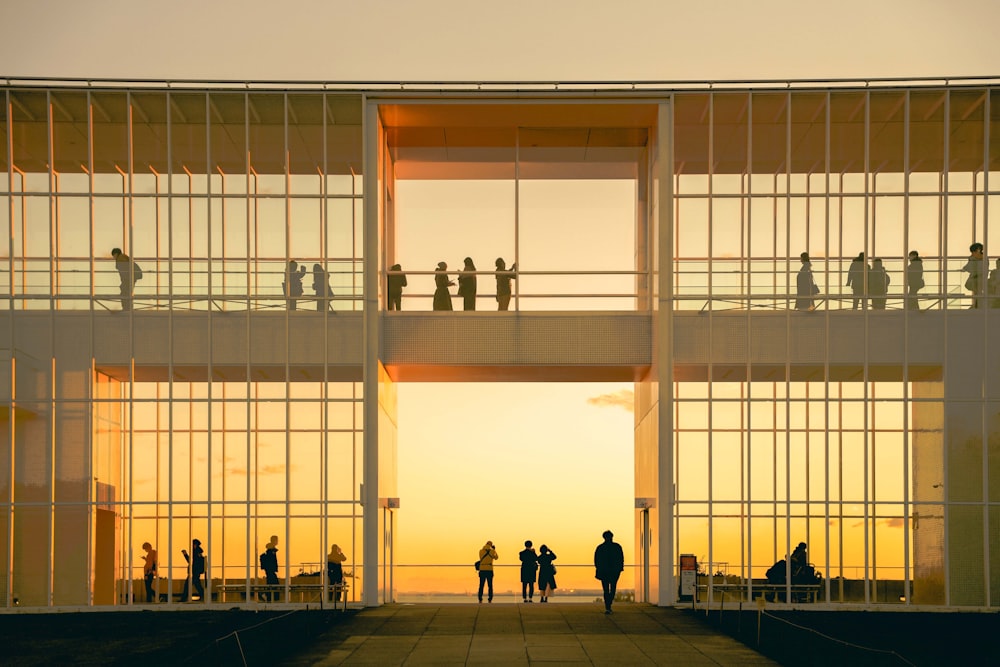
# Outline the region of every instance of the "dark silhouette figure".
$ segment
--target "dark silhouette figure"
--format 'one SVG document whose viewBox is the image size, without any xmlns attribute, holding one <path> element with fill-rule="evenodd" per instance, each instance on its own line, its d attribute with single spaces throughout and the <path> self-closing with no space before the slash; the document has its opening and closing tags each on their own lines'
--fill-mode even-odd
<svg viewBox="0 0 1000 667">
<path fill-rule="evenodd" d="M 453 311 L 451 296 L 448 288 L 456 283 L 449 280 L 447 272 L 447 264 L 443 261 L 438 263 L 435 273 L 435 284 L 436 288 L 433 297 L 433 311 Z"/>
<path fill-rule="evenodd" d="M 344 582 L 344 577 L 342 563 L 346 560 L 346 556 L 337 544 L 332 544 L 330 552 L 327 558 L 327 575 L 328 583 L 333 590 L 332 597 L 334 601 L 339 601 L 341 596 L 341 587 Z"/>
<path fill-rule="evenodd" d="M 124 253 L 118 248 L 112 248 L 111 255 L 115 261 L 115 265 L 120 277 L 120 299 L 123 311 L 131 310 L 133 293 L 135 283 L 143 277 L 143 273 L 141 269 L 128 255 Z"/>
<path fill-rule="evenodd" d="M 306 271 L 305 267 L 299 267 L 296 261 L 293 260 L 288 263 L 285 282 L 282 283 L 283 290 L 287 298 L 287 310 L 297 310 L 297 299 L 303 295 L 303 281 Z"/>
<path fill-rule="evenodd" d="M 871 304 L 873 309 L 885 310 L 886 306 L 886 297 L 891 279 L 889 275 L 884 268 L 881 259 L 875 258 L 873 262 L 872 266 L 869 272 L 868 285 L 869 293 L 871 296 Z"/>
<path fill-rule="evenodd" d="M 458 278 L 458 295 L 463 298 L 463 310 L 468 311 L 474 311 L 476 305 L 477 283 L 476 268 L 471 258 L 467 257 L 464 260 L 464 267 Z"/>
<path fill-rule="evenodd" d="M 142 544 L 142 548 L 147 554 L 142 557 L 144 561 L 144 578 L 146 594 L 146 602 L 151 603 L 155 601 L 155 595 L 154 584 L 157 574 L 157 552 L 152 547 L 150 543 L 146 542 Z"/>
<path fill-rule="evenodd" d="M 538 557 L 532 545 L 532 540 L 527 540 L 524 544 L 526 548 L 519 553 L 519 558 L 521 563 L 520 576 L 522 587 L 522 594 L 523 602 L 533 602 L 533 596 L 538 566 Z"/>
<path fill-rule="evenodd" d="M 279 567 L 277 557 L 277 549 L 278 536 L 271 536 L 270 540 L 266 546 L 265 550 L 260 556 L 260 567 L 265 571 L 265 582 L 268 586 L 268 590 L 262 597 L 267 601 L 277 600 L 280 597 L 275 588 L 279 585 L 278 572 Z"/>
<path fill-rule="evenodd" d="M 612 614 L 611 607 L 616 595 L 617 585 L 618 580 L 624 568 L 624 554 L 621 546 L 613 541 L 613 532 L 607 529 L 603 534 L 604 542 L 598 545 L 594 552 L 595 578 L 601 581 L 606 614 Z"/>
<path fill-rule="evenodd" d="M 407 287 L 407 280 L 406 275 L 402 273 L 400 264 L 395 264 L 390 267 L 391 272 L 387 277 L 388 310 L 401 310 L 401 299 L 403 287 Z"/>
<path fill-rule="evenodd" d="M 496 296 L 499 311 L 507 311 L 511 298 L 511 281 L 516 279 L 516 274 L 517 266 L 515 262 L 508 271 L 505 267 L 505 261 L 501 258 L 497 258 L 495 263 L 496 269 L 495 277 L 497 286 L 496 291 Z"/>
<path fill-rule="evenodd" d="M 483 547 L 479 550 L 478 572 L 479 576 L 478 599 L 480 603 L 483 601 L 483 594 L 484 584 L 488 586 L 488 602 L 492 602 L 494 596 L 493 577 L 493 561 L 498 560 L 498 556 L 492 541 L 487 541 Z"/>
<path fill-rule="evenodd" d="M 768 583 L 774 585 L 784 585 L 787 581 L 786 577 L 790 575 L 791 584 L 797 586 L 822 584 L 822 578 L 808 561 L 806 542 L 800 542 L 787 560 L 783 559 L 776 562 L 767 570 L 766 575 Z M 792 597 L 793 601 L 806 601 L 811 594 L 807 591 L 794 592 Z M 784 595 L 778 594 L 770 597 L 780 597 L 784 600 Z"/>
<path fill-rule="evenodd" d="M 190 567 L 190 581 L 193 585 L 196 594 L 199 600 L 204 600 L 204 591 L 202 579 L 205 575 L 205 555 L 199 539 L 192 540 L 192 551 L 190 556 L 186 550 L 182 550 L 182 554 Z M 185 583 L 181 599 L 182 602 L 187 601 L 189 596 L 189 581 L 185 579 Z"/>
<path fill-rule="evenodd" d="M 540 595 L 540 603 L 548 603 L 548 598 L 556 587 L 555 575 L 556 569 L 552 562 L 558 557 L 544 544 L 540 546 L 539 553 L 537 558 L 539 567 L 538 576 L 538 588 Z"/>
<path fill-rule="evenodd" d="M 993 297 L 990 301 L 990 308 L 1000 308 L 1000 257 L 996 261 L 994 269 L 990 270 L 987 285 L 989 293 Z"/>
<path fill-rule="evenodd" d="M 317 298 L 316 305 L 317 311 L 333 310 L 333 303 L 332 298 L 334 294 L 329 283 L 329 274 L 319 263 L 313 264 L 313 280 L 312 287 Z"/>
<path fill-rule="evenodd" d="M 917 294 L 925 285 L 923 275 L 923 269 L 922 260 L 916 250 L 911 250 L 908 255 L 909 261 L 906 270 L 908 296 L 907 303 L 907 308 L 919 310 L 919 300 Z"/>
<path fill-rule="evenodd" d="M 810 259 L 808 253 L 804 252 L 799 256 L 802 264 L 797 276 L 797 287 L 796 294 L 795 309 L 800 310 L 810 311 L 815 309 L 815 295 L 819 293 L 819 289 L 814 281 L 812 272 Z"/>
<path fill-rule="evenodd" d="M 862 310 L 866 304 L 864 297 L 865 286 L 864 284 L 865 276 L 869 268 L 865 260 L 864 253 L 860 253 L 852 262 L 848 270 L 847 280 L 846 285 L 852 288 L 853 300 L 852 309 L 857 310 L 860 302 Z"/>
<path fill-rule="evenodd" d="M 972 304 L 971 308 L 980 308 L 982 299 L 983 277 L 985 273 L 984 247 L 982 243 L 977 242 L 970 245 L 970 256 L 968 261 L 962 270 L 970 274 L 965 283 L 965 288 L 971 292 L 972 298 Z"/>
</svg>

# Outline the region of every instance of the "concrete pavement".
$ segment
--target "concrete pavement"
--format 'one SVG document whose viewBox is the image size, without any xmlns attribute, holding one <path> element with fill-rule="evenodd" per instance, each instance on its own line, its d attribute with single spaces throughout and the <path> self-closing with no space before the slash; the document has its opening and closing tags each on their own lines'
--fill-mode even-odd
<svg viewBox="0 0 1000 667">
<path fill-rule="evenodd" d="M 523 604 L 390 605 L 358 611 L 313 642 L 309 652 L 283 664 L 293 665 L 537 665 L 773 665 L 777 664 L 732 638 L 718 632 L 683 610 L 638 604 L 617 604 L 612 615 L 604 615 L 600 604 L 559 603 Z"/>
</svg>

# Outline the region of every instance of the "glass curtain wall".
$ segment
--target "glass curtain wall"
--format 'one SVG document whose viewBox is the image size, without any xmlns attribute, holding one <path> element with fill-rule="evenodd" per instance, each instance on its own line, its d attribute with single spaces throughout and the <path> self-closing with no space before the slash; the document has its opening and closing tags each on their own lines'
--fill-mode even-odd
<svg viewBox="0 0 1000 667">
<path fill-rule="evenodd" d="M 10 371 L 0 451 L 3 587 L 7 605 L 76 605 L 144 603 L 143 542 L 158 550 L 157 602 L 182 597 L 194 538 L 206 552 L 208 594 L 217 600 L 245 599 L 263 576 L 257 558 L 272 535 L 278 536 L 281 600 L 318 597 L 330 544 L 336 542 L 347 556 L 346 571 L 361 574 L 361 379 L 333 369 L 330 349 L 352 345 L 337 328 L 335 315 L 362 309 L 362 107 L 360 94 L 213 90 L 95 90 L 6 89 L 2 95 L 0 197 L 11 234 L 0 262 L 0 308 L 11 312 L 3 346 Z M 268 368 L 260 367 L 250 313 L 272 319 L 283 335 L 269 346 Z M 112 257 L 112 248 L 120 249 L 143 271 L 127 301 L 121 283 L 138 275 Z M 248 350 L 236 365 L 212 363 L 219 346 Z M 294 355 L 308 337 L 319 339 L 321 351 L 303 361 Z M 167 330 L 169 345 L 153 354 L 143 338 Z M 196 370 L 186 365 L 190 350 L 207 350 L 208 364 Z M 102 359 L 108 349 L 127 350 L 124 363 Z M 312 311 L 306 332 L 291 311 Z M 109 317 L 115 318 L 112 340 L 102 338 Z M 221 321 L 226 318 L 227 336 L 213 340 Z M 302 293 L 289 292 L 289 285 L 300 280 Z"/>
<path fill-rule="evenodd" d="M 989 90 L 848 90 L 678 93 L 675 97 L 675 308 L 716 317 L 779 315 L 795 318 L 803 253 L 807 253 L 817 290 L 809 292 L 810 318 L 863 317 L 865 350 L 883 334 L 877 322 L 885 311 L 901 311 L 907 329 L 920 328 L 920 312 L 971 308 L 974 296 L 966 286 L 969 244 L 989 239 L 988 210 L 996 208 L 995 182 L 987 168 L 997 159 L 989 147 L 997 129 L 997 93 Z M 675 382 L 677 551 L 699 555 L 709 588 L 743 582 L 767 582 L 766 571 L 805 541 L 809 560 L 822 577 L 819 598 L 830 601 L 954 604 L 959 594 L 948 595 L 942 480 L 948 471 L 941 369 L 912 370 L 909 358 L 890 376 L 876 371 L 882 360 L 869 354 L 849 379 L 821 361 L 809 376 L 789 366 L 763 373 L 749 361 L 742 370 L 708 368 L 709 381 Z M 980 416 L 978 442 L 961 473 L 981 478 L 991 418 Z M 962 525 L 972 531 L 972 544 L 991 540 L 981 516 Z M 912 284 L 911 250 L 922 257 L 923 286 Z M 868 268 L 852 273 L 851 264 L 860 254 Z M 982 571 L 981 554 L 971 553 L 974 571 Z M 981 590 L 966 599 L 986 604 Z M 965 500 L 982 502 L 975 490 Z"/>
</svg>

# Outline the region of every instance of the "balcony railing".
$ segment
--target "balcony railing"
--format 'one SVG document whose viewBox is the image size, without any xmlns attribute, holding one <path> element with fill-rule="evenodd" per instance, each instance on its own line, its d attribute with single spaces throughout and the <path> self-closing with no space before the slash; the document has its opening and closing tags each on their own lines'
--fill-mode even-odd
<svg viewBox="0 0 1000 667">
<path fill-rule="evenodd" d="M 291 299 L 285 294 L 286 266 L 284 260 L 161 260 L 137 257 L 144 274 L 133 290 L 133 308 L 138 311 L 202 311 L 361 310 L 363 306 L 363 262 L 359 259 L 318 260 L 304 259 L 303 295 Z M 883 259 L 890 281 L 885 294 L 876 294 L 870 280 L 863 281 L 864 293 L 858 298 L 846 284 L 851 258 L 813 259 L 812 275 L 818 290 L 811 304 L 814 310 L 901 310 L 907 308 L 930 310 L 1000 307 L 1000 267 L 984 263 L 977 299 L 966 286 L 968 257 L 931 258 L 923 260 L 923 286 L 912 298 L 907 294 L 906 261 L 899 257 Z M 722 259 L 680 259 L 673 262 L 673 303 L 676 310 L 697 311 L 796 310 L 798 259 Z M 71 258 L 55 260 L 40 258 L 0 259 L 0 310 L 80 310 L 115 311 L 121 309 L 119 275 L 111 261 Z M 655 276 L 637 271 L 518 271 L 512 286 L 511 311 L 649 311 L 652 296 L 647 287 L 655 281 Z M 403 311 L 429 311 L 433 309 L 434 271 L 405 271 L 409 283 L 402 293 Z M 478 271 L 477 311 L 497 310 L 493 271 Z M 315 293 L 311 266 L 322 265 L 333 296 Z M 464 301 L 457 293 L 457 272 L 449 272 L 449 290 L 453 311 L 462 311 Z M 383 286 L 391 272 L 381 275 Z M 387 308 L 384 294 L 379 308 Z"/>
</svg>

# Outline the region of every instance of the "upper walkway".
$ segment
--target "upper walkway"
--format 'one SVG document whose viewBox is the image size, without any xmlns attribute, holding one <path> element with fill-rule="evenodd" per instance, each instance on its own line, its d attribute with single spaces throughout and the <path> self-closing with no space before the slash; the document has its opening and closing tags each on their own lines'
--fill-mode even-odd
<svg viewBox="0 0 1000 667">
<path fill-rule="evenodd" d="M 603 615 L 600 604 L 387 605 L 362 611 L 314 641 L 310 651 L 284 663 L 290 665 L 458 665 L 481 664 L 526 665 L 544 663 L 567 665 L 774 665 L 778 664 L 678 609 L 636 604 L 617 604 L 612 615 Z"/>
<path fill-rule="evenodd" d="M 366 330 L 361 312 L 288 311 L 215 313 L 202 311 L 152 312 L 20 311 L 11 327 L 10 312 L 0 312 L 0 348 L 39 359 L 55 357 L 64 368 L 94 366 L 101 372 L 121 380 L 156 381 L 242 381 L 281 382 L 362 381 Z M 673 312 L 672 355 L 676 381 L 802 381 L 829 380 L 941 381 L 944 367 L 960 359 L 985 359 L 989 335 L 1000 328 L 1000 309 L 909 311 L 775 311 Z M 654 364 L 657 332 L 654 313 L 629 311 L 567 312 L 401 312 L 381 314 L 377 342 L 382 362 L 393 381 L 641 381 Z"/>
</svg>

